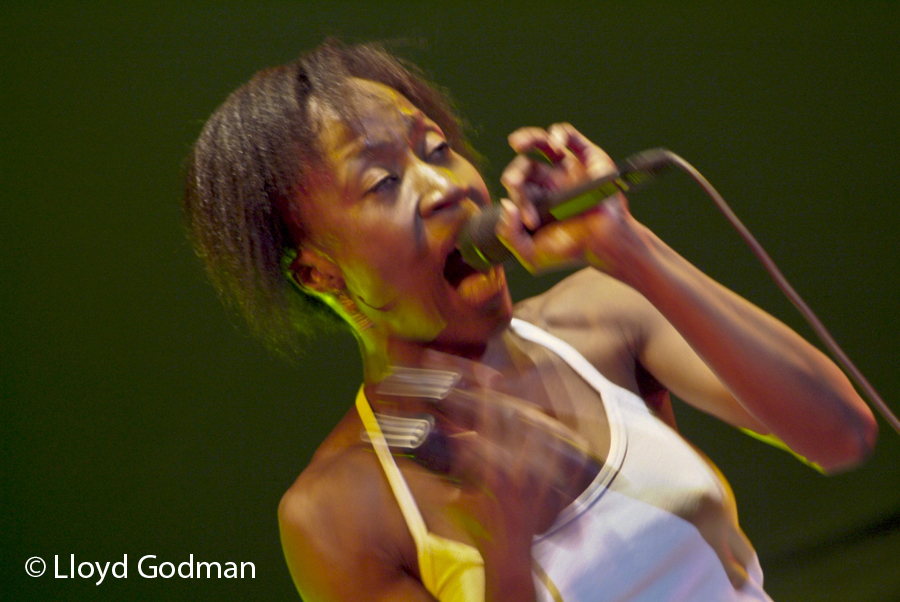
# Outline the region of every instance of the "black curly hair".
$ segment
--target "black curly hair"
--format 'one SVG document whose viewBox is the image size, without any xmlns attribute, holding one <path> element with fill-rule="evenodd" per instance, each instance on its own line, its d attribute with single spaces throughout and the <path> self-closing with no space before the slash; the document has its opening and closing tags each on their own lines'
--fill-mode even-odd
<svg viewBox="0 0 900 602">
<path fill-rule="evenodd" d="M 462 123 L 445 93 L 427 81 L 418 67 L 389 53 L 379 44 L 346 45 L 330 39 L 295 62 L 259 71 L 250 81 L 232 93 L 207 121 L 186 162 L 184 209 L 190 237 L 213 282 L 227 305 L 240 309 L 254 332 L 276 351 L 294 353 L 305 336 L 324 327 L 344 324 L 322 301 L 299 292 L 286 278 L 282 265 L 285 257 L 299 247 L 305 234 L 297 200 L 315 193 L 311 175 L 323 164 L 318 135 L 318 111 L 310 111 L 311 101 L 324 105 L 350 124 L 354 120 L 356 108 L 348 79 L 357 78 L 380 82 L 400 92 L 441 127 L 453 149 L 475 164 L 476 156 L 464 136 Z"/>
</svg>

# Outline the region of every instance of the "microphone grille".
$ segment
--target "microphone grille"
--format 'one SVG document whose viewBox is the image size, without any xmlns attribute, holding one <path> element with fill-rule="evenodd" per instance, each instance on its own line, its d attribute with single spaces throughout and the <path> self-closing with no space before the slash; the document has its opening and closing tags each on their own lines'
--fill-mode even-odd
<svg viewBox="0 0 900 602">
<path fill-rule="evenodd" d="M 470 219 L 461 231 L 457 244 L 459 250 L 465 263 L 474 268 L 481 271 L 487 271 L 493 265 L 499 264 L 513 257 L 512 253 L 498 240 L 495 234 L 495 230 L 501 214 L 501 206 L 494 204 Z"/>
</svg>

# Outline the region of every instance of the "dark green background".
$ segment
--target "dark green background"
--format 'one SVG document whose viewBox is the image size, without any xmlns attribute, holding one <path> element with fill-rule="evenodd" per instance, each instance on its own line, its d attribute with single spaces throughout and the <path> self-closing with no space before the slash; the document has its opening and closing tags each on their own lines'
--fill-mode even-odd
<svg viewBox="0 0 900 602">
<path fill-rule="evenodd" d="M 2 152 L 0 219 L 0 364 L 3 539 L 1 597 L 10 600 L 297 600 L 280 552 L 275 511 L 278 500 L 351 400 L 361 374 L 350 339 L 316 340 L 304 361 L 294 364 L 273 358 L 222 309 L 185 241 L 179 217 L 180 164 L 203 121 L 231 90 L 261 67 L 288 61 L 331 34 L 351 41 L 404 40 L 404 52 L 451 90 L 476 131 L 475 144 L 492 162 L 485 174 L 492 183 L 511 156 L 504 136 L 518 126 L 569 120 L 618 158 L 650 146 L 668 146 L 692 162 L 718 187 L 890 404 L 897 410 L 897 261 L 900 59 L 896 3 L 671 3 L 593 1 L 580 3 L 192 3 L 25 3 L 0 9 Z M 883 423 L 879 447 L 868 464 L 852 473 L 827 479 L 778 452 L 679 406 L 681 428 L 719 464 L 737 491 L 743 525 L 759 551 L 775 601 L 900 601 L 900 438 Z M 676 173 L 630 199 L 635 215 L 701 268 L 809 335 L 807 329 L 709 202 L 685 176 Z M 164 560 L 254 561 L 255 581 L 145 580 L 136 575 L 136 560 L 147 553 Z M 56 554 L 84 561 L 130 560 L 128 580 L 53 579 L 52 560 Z M 517 269 L 512 282 L 519 297 L 545 289 L 553 279 L 534 280 Z M 25 560 L 37 554 L 52 563 L 49 573 L 35 580 L 24 573 Z"/>
</svg>

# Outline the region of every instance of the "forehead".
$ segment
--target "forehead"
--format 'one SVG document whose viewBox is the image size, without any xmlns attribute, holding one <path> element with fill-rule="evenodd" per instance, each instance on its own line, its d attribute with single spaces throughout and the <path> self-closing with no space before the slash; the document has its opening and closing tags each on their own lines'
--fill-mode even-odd
<svg viewBox="0 0 900 602">
<path fill-rule="evenodd" d="M 307 173 L 308 183 L 313 194 L 303 195 L 299 199 L 305 237 L 326 250 L 340 246 L 340 238 L 334 235 L 344 229 L 334 220 L 335 196 L 341 197 L 345 186 L 364 163 L 369 151 L 379 145 L 405 143 L 415 125 L 425 119 L 424 114 L 399 92 L 380 83 L 353 78 L 348 83 L 347 106 L 338 110 L 312 97 L 310 110 L 319 124 L 317 137 L 322 164 Z M 336 214 L 346 216 L 340 209 Z"/>
<path fill-rule="evenodd" d="M 322 126 L 319 136 L 326 157 L 332 165 L 339 164 L 373 146 L 388 143 L 407 136 L 416 123 L 425 119 L 424 114 L 399 92 L 383 84 L 353 77 L 348 83 L 348 110 L 341 111 L 343 115 L 333 108 L 322 106 L 317 107 Z"/>
</svg>

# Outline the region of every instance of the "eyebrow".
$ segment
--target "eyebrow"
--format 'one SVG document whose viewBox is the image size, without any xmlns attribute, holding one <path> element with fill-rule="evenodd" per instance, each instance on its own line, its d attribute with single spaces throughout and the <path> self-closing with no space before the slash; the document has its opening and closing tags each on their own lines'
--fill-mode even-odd
<svg viewBox="0 0 900 602">
<path fill-rule="evenodd" d="M 345 186 L 351 182 L 358 182 L 368 166 L 375 161 L 381 152 L 397 144 L 397 139 L 395 135 L 373 139 L 365 133 L 365 129 L 360 127 L 361 132 L 339 147 L 333 154 L 333 158 L 342 166 L 338 171 L 343 172 L 342 180 Z M 406 107 L 398 107 L 399 119 L 404 125 L 404 139 L 408 140 L 411 135 L 418 131 L 423 132 L 434 131 L 446 140 L 446 135 L 437 123 L 430 119 L 425 112 L 411 104 L 408 111 Z"/>
<path fill-rule="evenodd" d="M 338 153 L 341 159 L 362 157 L 366 159 L 378 154 L 383 149 L 393 146 L 396 142 L 396 138 L 392 136 L 373 139 L 369 135 L 361 134 L 343 146 Z M 440 127 L 427 117 L 425 113 L 419 109 L 415 108 L 412 114 L 403 114 L 401 118 L 405 125 L 405 133 L 407 137 L 417 132 L 435 131 L 443 137 L 446 137 Z"/>
</svg>

